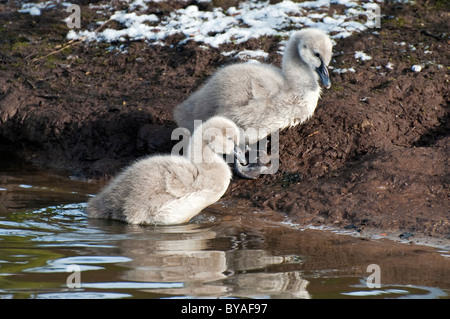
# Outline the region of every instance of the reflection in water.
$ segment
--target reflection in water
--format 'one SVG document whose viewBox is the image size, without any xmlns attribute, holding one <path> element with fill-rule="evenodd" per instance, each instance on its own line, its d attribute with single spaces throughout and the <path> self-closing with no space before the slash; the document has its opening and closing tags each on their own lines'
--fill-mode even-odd
<svg viewBox="0 0 450 319">
<path fill-rule="evenodd" d="M 293 271 L 291 272 L 265 273 L 248 273 L 240 274 L 230 279 L 229 282 L 233 284 L 237 289 L 237 295 L 243 297 L 248 297 L 261 298 L 269 295 L 272 298 L 309 298 L 311 297 L 306 288 L 310 282 L 301 277 L 301 272 L 297 271 Z"/>
<path fill-rule="evenodd" d="M 153 291 L 164 294 L 196 296 L 225 296 L 229 295 L 243 297 L 270 296 L 274 294 L 284 297 L 308 297 L 304 294 L 307 282 L 300 277 L 300 272 L 288 272 L 266 273 L 260 271 L 270 266 L 285 263 L 290 260 L 279 256 L 271 256 L 261 250 L 241 250 L 239 253 L 207 250 L 203 251 L 163 251 L 151 252 L 147 255 L 140 251 L 126 250 L 122 252 L 134 260 L 128 265 L 134 269 L 124 272 L 122 278 L 132 281 L 167 282 L 183 282 L 183 287 L 174 289 L 170 287 Z"/>
<path fill-rule="evenodd" d="M 146 227 L 127 226 L 128 229 L 134 229 L 135 236 L 117 244 L 120 254 L 131 259 L 126 265 L 129 270 L 123 271 L 120 277 L 125 281 L 137 282 L 182 283 L 182 286 L 163 286 L 147 292 L 179 296 L 211 296 L 258 297 L 305 298 L 309 297 L 306 291 L 307 281 L 301 278 L 300 272 L 283 272 L 265 273 L 268 267 L 285 264 L 298 264 L 299 259 L 291 256 L 275 256 L 262 249 L 239 249 L 247 244 L 242 238 L 242 234 L 230 235 L 231 229 L 218 226 L 211 226 L 207 224 L 189 224 L 178 226 Z M 227 250 L 214 250 L 215 246 L 227 247 Z M 94 221 L 98 224 L 105 221 Z M 140 235 L 137 228 L 141 230 Z"/>
</svg>

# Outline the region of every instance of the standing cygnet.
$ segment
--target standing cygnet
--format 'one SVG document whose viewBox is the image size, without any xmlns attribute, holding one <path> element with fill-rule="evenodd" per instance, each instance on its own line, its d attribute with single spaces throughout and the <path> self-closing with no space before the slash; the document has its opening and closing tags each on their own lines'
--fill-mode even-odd
<svg viewBox="0 0 450 319">
<path fill-rule="evenodd" d="M 219 115 L 230 119 L 245 131 L 246 143 L 253 144 L 275 131 L 302 123 L 313 115 L 321 92 L 319 79 L 327 89 L 331 86 L 327 67 L 332 57 L 332 44 L 330 39 L 323 31 L 316 29 L 304 29 L 293 34 L 287 43 L 282 63 L 282 69 L 267 64 L 241 63 L 235 64 L 225 67 L 217 72 L 200 88 L 174 109 L 174 118 L 179 127 L 187 127 L 192 133 L 194 126 L 194 120 L 206 120 L 213 116 Z"/>
<path fill-rule="evenodd" d="M 246 160 L 239 148 L 239 130 L 233 122 L 223 117 L 213 117 L 203 124 L 197 127 L 189 142 L 189 146 L 185 156 L 169 155 L 151 156 L 138 161 L 126 169 L 120 174 L 97 196 L 88 202 L 87 211 L 89 217 L 120 220 L 133 224 L 151 224 L 168 225 L 188 222 L 192 217 L 198 214 L 201 210 L 219 200 L 226 190 L 232 177 L 231 170 L 221 154 L 232 154 L 242 160 Z"/>
</svg>

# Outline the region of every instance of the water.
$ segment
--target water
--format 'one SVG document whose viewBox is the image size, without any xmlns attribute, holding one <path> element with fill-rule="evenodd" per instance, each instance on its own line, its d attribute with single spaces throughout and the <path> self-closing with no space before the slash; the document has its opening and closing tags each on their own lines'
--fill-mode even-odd
<svg viewBox="0 0 450 319">
<path fill-rule="evenodd" d="M 0 298 L 186 298 L 209 297 L 234 298 L 450 298 L 450 252 L 446 249 L 396 243 L 385 240 L 372 240 L 337 234 L 329 231 L 304 229 L 292 223 L 282 214 L 270 214 L 221 202 L 204 211 L 189 224 L 163 227 L 135 226 L 113 221 L 90 219 L 86 217 L 85 208 L 87 199 L 98 191 L 100 184 L 79 182 L 17 163 L 5 162 L 0 166 Z M 379 287 L 369 287 L 373 273 L 366 268 L 373 263 L 380 268 Z"/>
</svg>

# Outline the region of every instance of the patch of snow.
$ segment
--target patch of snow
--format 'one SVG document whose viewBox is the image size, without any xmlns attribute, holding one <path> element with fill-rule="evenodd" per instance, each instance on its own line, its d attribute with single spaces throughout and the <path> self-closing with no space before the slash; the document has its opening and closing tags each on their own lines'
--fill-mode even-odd
<svg viewBox="0 0 450 319">
<path fill-rule="evenodd" d="M 356 51 L 354 56 L 356 60 L 357 59 L 358 59 L 362 61 L 367 61 L 372 59 L 372 57 L 361 51 Z"/>
<path fill-rule="evenodd" d="M 359 17 L 365 14 L 367 4 L 361 4 L 362 1 L 336 0 L 322 0 L 308 1 L 299 3 L 287 0 L 274 4 L 253 0 L 244 1 L 237 7 L 230 7 L 227 11 L 217 7 L 211 11 L 202 11 L 195 4 L 172 12 L 149 26 L 149 20 L 141 20 L 142 12 L 149 2 L 159 2 L 163 0 L 129 0 L 127 10 L 116 12 L 109 18 L 123 24 L 125 28 L 118 30 L 108 28 L 100 32 L 85 30 L 76 31 L 71 29 L 66 37 L 70 39 L 83 39 L 89 41 L 119 42 L 127 39 L 134 40 L 144 39 L 150 44 L 162 44 L 165 38 L 176 33 L 183 33 L 186 37 L 181 43 L 191 40 L 215 47 L 225 43 L 242 43 L 254 38 L 265 36 L 281 36 L 285 38 L 290 34 L 291 30 L 313 27 L 321 29 L 334 38 L 338 39 L 348 37 L 354 32 L 359 32 L 367 29 L 366 21 L 358 21 Z M 335 4 L 346 6 L 344 14 L 328 14 L 330 6 Z"/>
<path fill-rule="evenodd" d="M 33 3 L 23 3 L 21 7 L 22 8 L 18 10 L 18 12 L 23 13 L 29 13 L 30 15 L 37 16 L 41 15 L 41 11 L 44 9 L 55 7 L 56 5 L 54 1 L 45 1 L 47 2 Z"/>
<path fill-rule="evenodd" d="M 355 72 L 356 72 L 354 68 L 333 68 L 333 72 L 336 73 L 340 74 L 350 72 L 354 73 Z"/>
<path fill-rule="evenodd" d="M 222 55 L 227 56 L 232 56 L 236 58 L 238 58 L 242 60 L 251 60 L 255 58 L 260 58 L 267 59 L 268 57 L 268 53 L 267 53 L 262 50 L 244 50 L 237 53 L 235 52 L 237 51 L 222 52 Z"/>
<path fill-rule="evenodd" d="M 112 43 L 117 48 L 121 42 L 143 40 L 150 45 L 165 45 L 165 39 L 175 34 L 181 34 L 185 36 L 178 44 L 194 41 L 206 47 L 219 47 L 223 44 L 230 43 L 240 44 L 252 39 L 267 36 L 281 36 L 279 53 L 283 52 L 285 41 L 293 31 L 312 27 L 320 29 L 329 34 L 335 44 L 339 40 L 370 28 L 369 21 L 374 8 L 380 5 L 384 0 L 316 0 L 297 2 L 286 0 L 273 4 L 269 1 L 253 0 L 241 1 L 238 6 L 226 9 L 214 8 L 210 11 L 203 11 L 196 5 L 191 5 L 160 16 L 147 13 L 154 3 L 168 0 L 126 0 L 120 3 L 123 10 L 118 10 L 108 2 L 95 4 L 89 4 L 89 7 L 105 17 L 105 21 L 112 20 L 122 25 L 120 29 L 115 29 L 108 25 L 101 31 L 94 31 L 95 27 L 91 25 L 86 29 L 74 29 L 68 30 L 67 39 Z M 23 3 L 19 12 L 37 15 L 41 13 L 43 9 L 65 6 L 70 4 L 59 0 L 51 0 L 38 3 Z M 258 58 L 267 58 L 267 53 L 259 50 L 250 52 L 229 53 L 241 59 Z M 356 52 L 355 57 L 363 62 L 372 58 L 362 52 Z M 198 0 L 197 3 L 209 2 L 213 0 Z M 190 0 L 177 0 L 188 3 Z M 343 69 L 333 72 L 343 72 Z"/>
<path fill-rule="evenodd" d="M 38 16 L 42 14 L 41 13 L 40 9 L 36 7 L 32 7 L 29 12 L 30 14 L 30 15 L 34 16 Z"/>
<path fill-rule="evenodd" d="M 415 72 L 420 72 L 422 69 L 423 68 L 419 65 L 413 65 L 411 68 L 412 71 Z"/>
</svg>

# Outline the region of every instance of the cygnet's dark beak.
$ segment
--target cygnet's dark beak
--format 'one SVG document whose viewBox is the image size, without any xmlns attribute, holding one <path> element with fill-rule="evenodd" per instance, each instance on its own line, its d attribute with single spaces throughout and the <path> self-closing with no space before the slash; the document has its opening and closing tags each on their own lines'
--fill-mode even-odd
<svg viewBox="0 0 450 319">
<path fill-rule="evenodd" d="M 242 152 L 241 148 L 237 145 L 235 145 L 234 150 L 233 152 L 235 157 L 239 162 L 240 163 L 245 165 L 246 164 L 247 164 L 246 158 L 244 153 Z"/>
<path fill-rule="evenodd" d="M 317 69 L 316 67 L 316 72 L 317 72 L 324 86 L 328 89 L 331 87 L 331 82 L 329 76 L 329 74 L 327 68 L 323 62 L 320 58 L 321 64 Z"/>
</svg>

